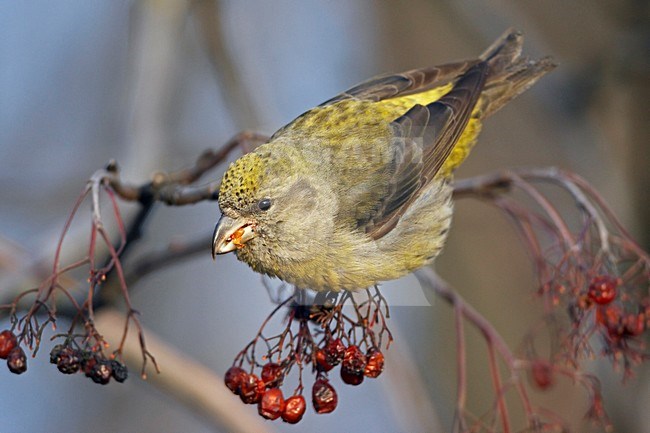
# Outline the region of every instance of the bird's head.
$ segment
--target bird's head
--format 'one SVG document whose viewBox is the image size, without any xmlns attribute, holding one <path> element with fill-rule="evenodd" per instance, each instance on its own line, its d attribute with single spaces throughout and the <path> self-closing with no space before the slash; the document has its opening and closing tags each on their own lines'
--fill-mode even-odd
<svg viewBox="0 0 650 433">
<path fill-rule="evenodd" d="M 314 230 L 319 230 L 323 222 L 313 221 L 319 216 L 323 217 L 319 197 L 322 197 L 322 188 L 314 185 L 318 183 L 305 169 L 305 159 L 293 149 L 272 148 L 273 152 L 262 146 L 254 152 L 245 155 L 230 165 L 223 177 L 218 200 L 222 215 L 214 230 L 212 249 L 213 257 L 236 250 L 240 258 L 244 255 L 279 255 L 297 259 L 305 242 L 315 236 Z"/>
<path fill-rule="evenodd" d="M 258 227 L 264 220 L 268 220 L 267 214 L 273 206 L 273 202 L 270 196 L 266 196 L 267 191 L 263 188 L 266 171 L 265 167 L 267 159 L 255 153 L 249 153 L 231 164 L 222 179 L 218 201 L 222 214 L 214 232 L 212 248 L 213 257 L 219 254 L 227 253 L 243 246 L 258 235 Z"/>
</svg>

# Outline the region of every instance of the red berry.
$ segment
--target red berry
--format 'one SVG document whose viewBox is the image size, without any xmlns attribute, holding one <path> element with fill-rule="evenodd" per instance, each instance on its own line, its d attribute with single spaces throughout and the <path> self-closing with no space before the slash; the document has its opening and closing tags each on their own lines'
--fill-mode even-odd
<svg viewBox="0 0 650 433">
<path fill-rule="evenodd" d="M 552 366 L 547 361 L 541 360 L 536 360 L 532 362 L 531 368 L 531 372 L 532 378 L 537 387 L 544 390 L 548 388 L 553 385 L 554 381 Z"/>
<path fill-rule="evenodd" d="M 10 353 L 17 345 L 17 339 L 13 332 L 9 330 L 5 330 L 0 333 L 0 359 L 7 359 Z"/>
<path fill-rule="evenodd" d="M 330 413 L 336 409 L 338 398 L 335 390 L 326 379 L 318 379 L 314 384 L 312 390 L 312 401 L 315 411 L 319 414 Z"/>
<path fill-rule="evenodd" d="M 224 377 L 224 381 L 226 385 L 234 394 L 239 395 L 240 393 L 240 388 L 242 383 L 245 379 L 248 374 L 240 367 L 232 366 L 227 371 Z"/>
<path fill-rule="evenodd" d="M 318 349 L 315 355 L 317 367 L 320 371 L 327 372 L 331 370 L 334 366 L 328 363 L 327 361 L 327 357 L 326 352 L 322 349 Z"/>
<path fill-rule="evenodd" d="M 617 291 L 617 287 L 620 283 L 618 279 L 608 275 L 602 275 L 594 278 L 588 288 L 588 297 L 594 302 L 600 305 L 606 305 L 612 302 L 616 297 Z"/>
<path fill-rule="evenodd" d="M 21 347 L 17 346 L 11 350 L 7 357 L 7 364 L 10 371 L 15 374 L 21 374 L 25 372 L 27 368 L 27 361 L 25 353 Z"/>
<path fill-rule="evenodd" d="M 255 374 L 247 374 L 243 379 L 241 383 L 240 390 L 240 397 L 243 402 L 247 404 L 255 404 L 259 402 L 261 397 L 265 390 L 264 382 L 259 379 Z"/>
<path fill-rule="evenodd" d="M 363 373 L 360 374 L 352 372 L 341 367 L 340 374 L 341 378 L 345 384 L 356 386 L 362 383 L 364 379 Z"/>
<path fill-rule="evenodd" d="M 261 374 L 261 379 L 264 383 L 267 388 L 273 388 L 277 387 L 281 384 L 284 377 L 284 370 L 280 364 L 274 363 L 268 363 L 263 366 Z"/>
<path fill-rule="evenodd" d="M 295 424 L 299 422 L 302 418 L 306 410 L 306 403 L 304 397 L 301 395 L 295 395 L 285 400 L 285 407 L 282 413 L 282 417 L 283 421 L 291 424 Z"/>
<path fill-rule="evenodd" d="M 274 420 L 281 416 L 281 415 L 285 409 L 285 403 L 282 392 L 279 388 L 272 388 L 263 393 L 258 405 L 258 413 L 263 417 L 267 419 Z"/>
<path fill-rule="evenodd" d="M 341 368 L 341 377 L 344 382 L 351 385 L 358 385 L 363 382 L 365 369 L 367 361 L 366 357 L 356 345 L 351 345 L 346 349 Z"/>
<path fill-rule="evenodd" d="M 367 363 L 364 370 L 364 376 L 371 378 L 375 378 L 379 376 L 383 371 L 384 367 L 384 356 L 377 348 L 373 348 L 368 351 L 367 356 Z"/>
<path fill-rule="evenodd" d="M 336 366 L 343 360 L 346 349 L 341 339 L 336 339 L 329 339 L 326 344 L 324 348 L 327 363 L 332 366 Z"/>
</svg>

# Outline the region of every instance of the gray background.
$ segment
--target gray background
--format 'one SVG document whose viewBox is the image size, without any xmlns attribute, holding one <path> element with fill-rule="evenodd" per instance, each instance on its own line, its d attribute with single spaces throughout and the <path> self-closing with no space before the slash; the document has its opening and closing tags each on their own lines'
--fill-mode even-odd
<svg viewBox="0 0 650 433">
<path fill-rule="evenodd" d="M 4 1 L 0 1 L 0 231 L 2 242 L 0 291 L 6 292 L 35 285 L 23 277 L 31 264 L 48 258 L 68 212 L 88 176 L 113 157 L 121 163 L 126 179 L 142 182 L 158 169 L 169 170 L 189 165 L 204 148 L 217 147 L 242 128 L 270 133 L 310 107 L 372 75 L 476 56 L 507 27 L 514 26 L 526 33 L 526 52 L 536 56 L 552 54 L 562 66 L 487 123 L 479 144 L 457 176 L 469 176 L 504 167 L 557 165 L 577 171 L 600 189 L 635 236 L 648 248 L 648 98 L 647 5 L 634 1 L 546 1 L 542 2 L 478 1 L 256 1 L 187 2 L 180 0 L 142 1 Z M 133 297 L 146 327 L 183 353 L 221 374 L 272 307 L 257 275 L 229 256 L 212 263 L 207 246 L 204 254 L 141 280 Z M 135 375 L 123 385 L 97 386 L 81 376 L 65 377 L 47 363 L 47 348 L 21 377 L 0 371 L 1 431 L 12 432 L 207 432 L 218 428 Z M 480 203 L 460 202 L 448 246 L 436 268 L 494 323 L 515 347 L 535 312 L 530 267 L 513 231 L 500 215 Z M 422 418 L 438 416 L 444 427 L 451 423 L 454 404 L 453 316 L 442 301 L 430 307 L 411 276 L 386 287 L 394 304 L 392 323 L 402 336 L 393 349 L 413 362 L 434 408 Z M 401 397 L 386 377 L 355 388 L 338 385 L 340 404 L 333 415 L 319 417 L 309 413 L 298 427 L 274 423 L 279 431 L 403 431 L 417 429 L 417 420 L 404 420 L 393 403 Z M 219 214 L 215 203 L 175 209 L 158 208 L 138 252 L 165 247 L 170 240 L 209 235 Z M 622 389 L 608 365 L 593 365 L 604 374 L 608 405 L 618 431 L 641 432 L 649 429 L 647 371 L 639 371 L 638 380 Z M 576 420 L 586 409 L 584 394 L 562 383 L 551 392 L 537 396 Z M 471 407 L 485 408 L 490 389 L 484 361 L 470 366 Z M 208 13 L 220 27 L 210 41 L 224 49 L 212 64 L 201 21 Z M 484 357 L 482 341 L 470 332 L 471 356 Z M 411 287 L 408 297 L 400 288 Z"/>
</svg>

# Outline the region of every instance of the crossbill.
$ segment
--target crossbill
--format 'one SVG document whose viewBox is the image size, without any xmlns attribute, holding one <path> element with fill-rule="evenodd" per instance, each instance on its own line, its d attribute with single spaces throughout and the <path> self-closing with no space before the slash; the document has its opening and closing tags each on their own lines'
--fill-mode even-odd
<svg viewBox="0 0 650 433">
<path fill-rule="evenodd" d="M 479 58 L 372 78 L 306 112 L 278 131 L 266 143 L 232 163 L 223 176 L 218 199 L 222 215 L 213 234 L 212 255 L 232 252 L 257 272 L 278 278 L 297 287 L 323 291 L 357 290 L 400 277 L 432 262 L 442 249 L 450 226 L 453 208 L 451 183 L 453 171 L 464 160 L 475 143 L 483 121 L 556 66 L 550 59 L 531 60 L 520 56 L 524 37 L 516 31 L 508 31 L 486 50 Z"/>
</svg>

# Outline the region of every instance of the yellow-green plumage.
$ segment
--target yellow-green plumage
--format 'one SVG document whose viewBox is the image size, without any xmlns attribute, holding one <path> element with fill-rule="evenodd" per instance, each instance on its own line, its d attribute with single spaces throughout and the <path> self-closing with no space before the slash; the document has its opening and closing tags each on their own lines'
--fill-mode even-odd
<svg viewBox="0 0 650 433">
<path fill-rule="evenodd" d="M 367 287 L 380 281 L 397 278 L 432 261 L 443 246 L 452 213 L 450 178 L 454 169 L 466 158 L 480 132 L 482 120 L 527 88 L 554 66 L 548 59 L 533 61 L 520 58 L 522 36 L 510 31 L 497 41 L 478 59 L 379 77 L 361 84 L 307 112 L 274 134 L 270 141 L 234 163 L 224 175 L 219 198 L 223 217 L 215 233 L 213 248 L 216 253 L 233 250 L 233 246 L 225 247 L 237 227 L 248 227 L 251 240 L 238 245 L 237 256 L 259 272 L 280 278 L 299 287 L 320 290 L 352 290 Z"/>
</svg>

